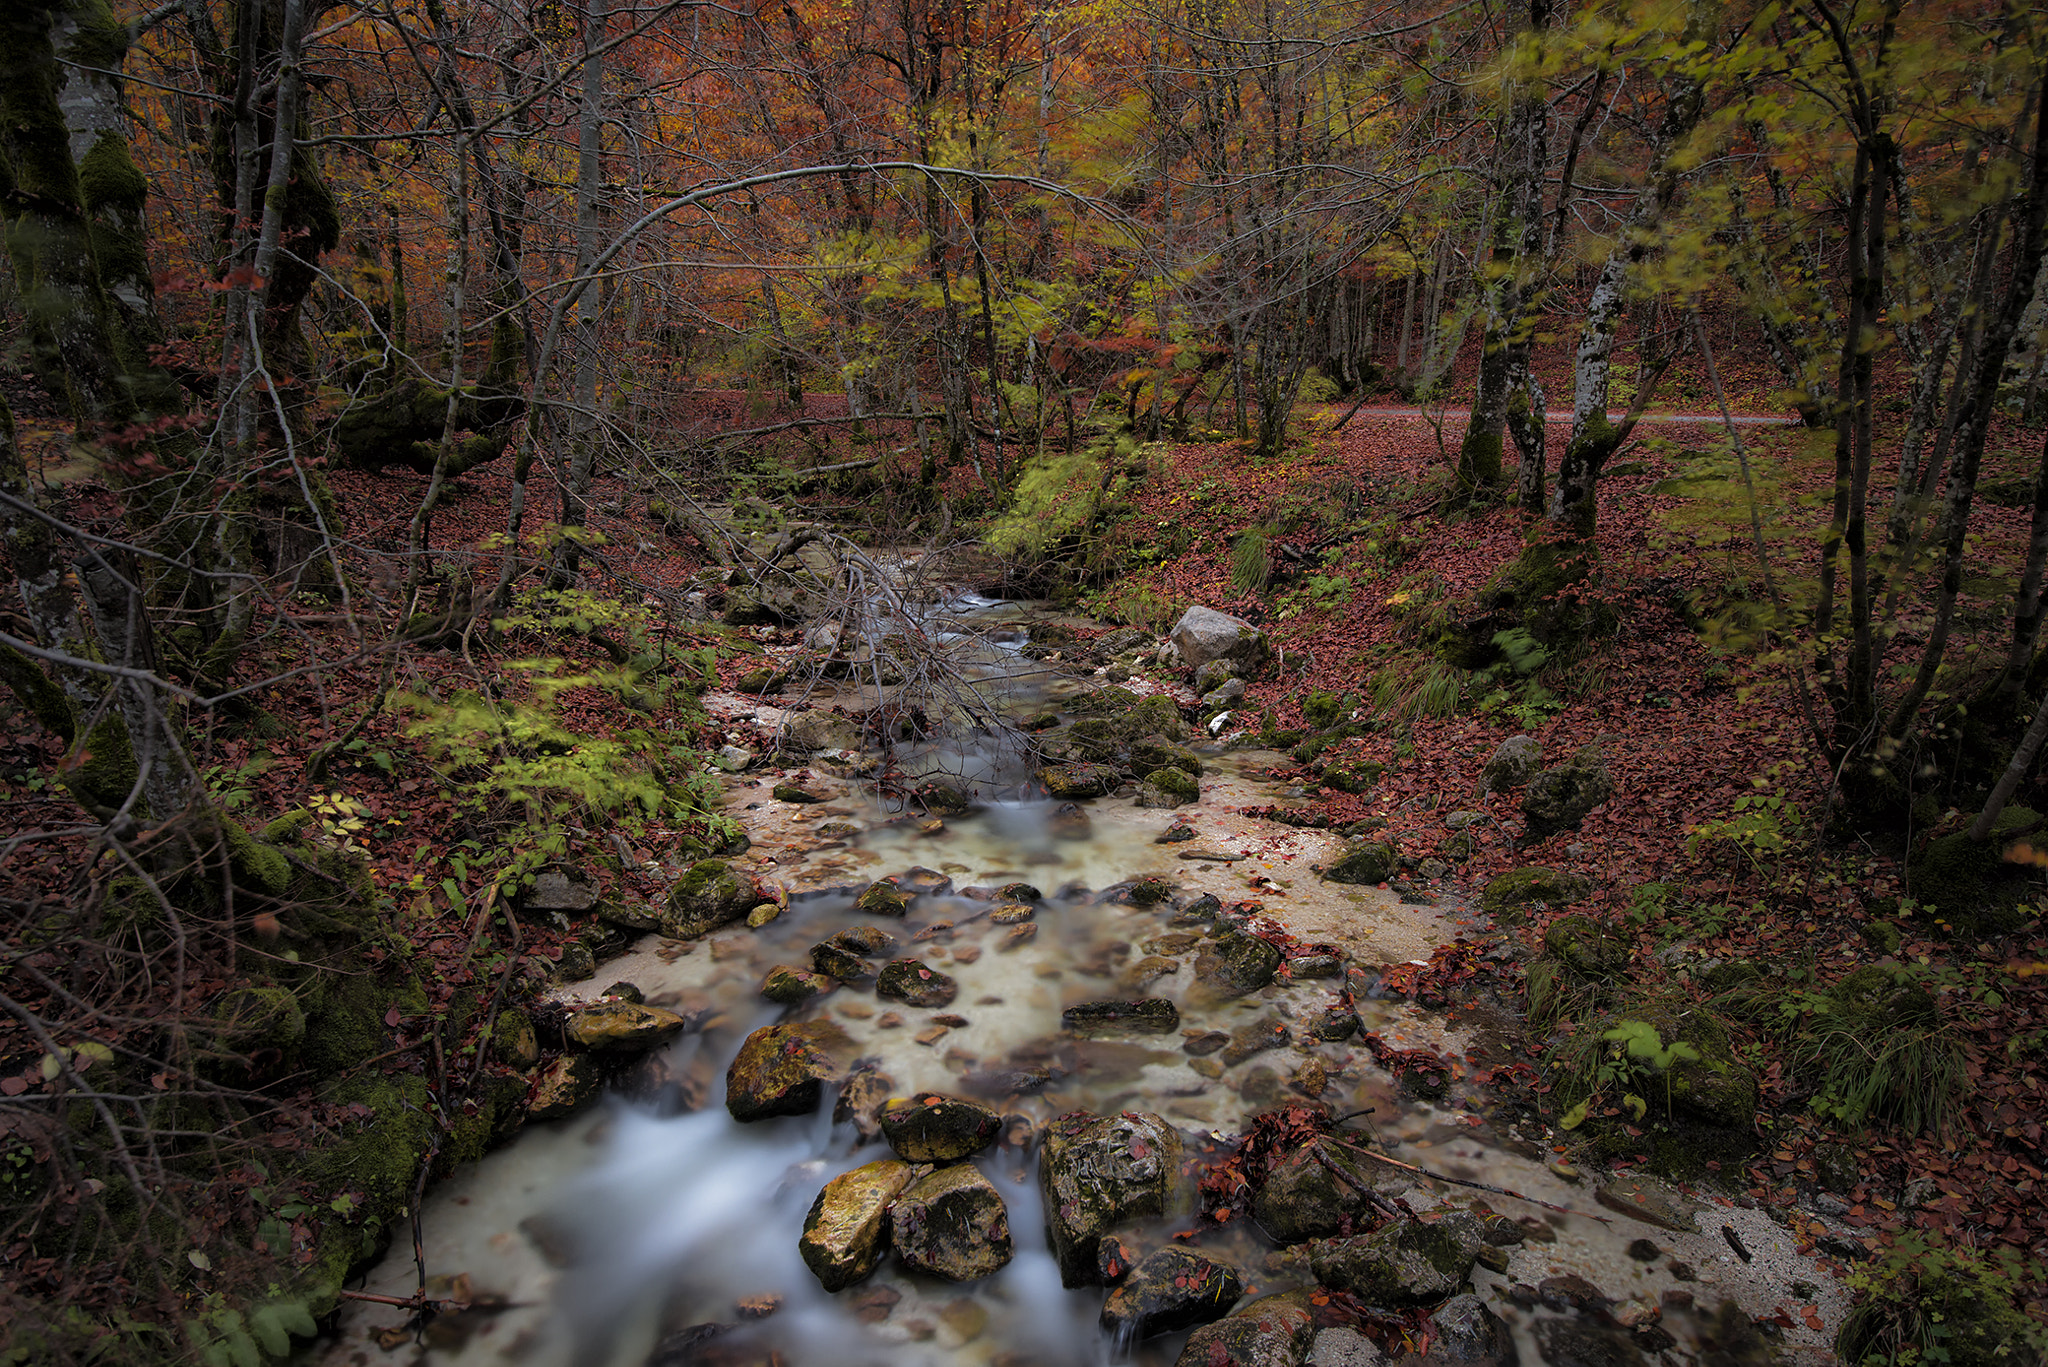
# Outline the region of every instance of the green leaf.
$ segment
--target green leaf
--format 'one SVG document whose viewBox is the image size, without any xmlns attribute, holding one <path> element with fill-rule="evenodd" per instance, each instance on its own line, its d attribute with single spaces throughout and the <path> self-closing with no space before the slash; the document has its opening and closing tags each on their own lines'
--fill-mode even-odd
<svg viewBox="0 0 2048 1367">
<path fill-rule="evenodd" d="M 250 1327 L 263 1349 L 273 1357 L 283 1357 L 290 1351 L 290 1336 L 279 1322 L 276 1305 L 267 1304 L 254 1310 L 250 1316 Z"/>
<path fill-rule="evenodd" d="M 210 1257 L 204 1252 L 197 1249 L 189 1250 L 186 1256 L 190 1265 L 199 1270 L 206 1271 L 211 1269 Z"/>
<path fill-rule="evenodd" d="M 1647 1111 L 1647 1103 L 1640 1097 L 1632 1093 L 1624 1094 L 1623 1102 L 1631 1111 L 1636 1121 L 1641 1123 Z"/>
<path fill-rule="evenodd" d="M 1589 1104 L 1588 1100 L 1582 1100 L 1559 1119 L 1559 1129 L 1569 1131 L 1575 1129 L 1585 1121 L 1588 1114 Z"/>
</svg>

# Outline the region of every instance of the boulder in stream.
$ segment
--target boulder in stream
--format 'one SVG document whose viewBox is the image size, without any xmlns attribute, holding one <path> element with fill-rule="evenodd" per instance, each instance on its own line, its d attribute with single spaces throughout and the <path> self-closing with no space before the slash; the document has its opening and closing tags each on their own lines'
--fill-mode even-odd
<svg viewBox="0 0 2048 1367">
<path fill-rule="evenodd" d="M 1198 986 L 1209 996 L 1222 999 L 1245 995 L 1267 985 L 1279 968 L 1282 958 L 1280 950 L 1259 937 L 1232 930 L 1221 933 L 1195 961 L 1195 975 Z"/>
<path fill-rule="evenodd" d="M 1092 833 L 1092 822 L 1088 812 L 1077 803 L 1069 801 L 1061 803 L 1048 818 L 1048 829 L 1053 838 L 1064 840 L 1079 840 L 1089 838 Z"/>
<path fill-rule="evenodd" d="M 952 1162 L 972 1156 L 994 1143 L 1003 1125 L 998 1113 L 972 1102 L 933 1094 L 891 1102 L 879 1115 L 882 1133 L 898 1156 L 911 1162 Z"/>
<path fill-rule="evenodd" d="M 1134 1000 L 1106 1000 L 1079 1004 L 1065 1009 L 1062 1014 L 1062 1027 L 1067 1033 L 1088 1036 L 1129 1033 L 1167 1034 L 1179 1029 L 1180 1019 L 1178 1011 L 1171 1001 L 1161 998 L 1142 998 Z"/>
<path fill-rule="evenodd" d="M 1234 1313 L 1194 1331 L 1176 1361 L 1176 1367 L 1300 1367 L 1314 1341 L 1317 1329 L 1314 1315 L 1301 1292 L 1257 1299 Z"/>
<path fill-rule="evenodd" d="M 672 1039 L 686 1028 L 687 1018 L 673 1011 L 626 1001 L 589 1007 L 571 1014 L 563 1028 L 565 1038 L 577 1047 L 595 1052 L 620 1053 L 645 1051 Z"/>
<path fill-rule="evenodd" d="M 1328 1241 L 1313 1248 L 1310 1262 L 1316 1278 L 1328 1287 L 1355 1295 L 1370 1305 L 1388 1307 L 1428 1304 L 1444 1300 L 1456 1293 L 1470 1274 L 1482 1240 L 1464 1225 L 1433 1223 L 1411 1218 L 1391 1223 L 1370 1234 Z"/>
<path fill-rule="evenodd" d="M 535 1084 L 528 1110 L 528 1118 L 534 1120 L 561 1119 L 574 1114 L 595 1099 L 602 1089 L 603 1078 L 597 1061 L 589 1054 L 571 1053 L 558 1057 L 540 1075 Z"/>
<path fill-rule="evenodd" d="M 891 1159 L 874 1162 L 852 1170 L 828 1182 L 814 1202 L 806 1218 L 799 1246 L 802 1258 L 827 1292 L 836 1292 L 869 1276 L 886 1250 L 889 1229 L 888 1210 L 918 1175 L 918 1169 L 905 1162 Z"/>
<path fill-rule="evenodd" d="M 1197 802 L 1200 797 L 1200 786 L 1197 780 L 1179 767 L 1159 767 L 1146 774 L 1139 791 L 1138 804 L 1142 808 L 1170 809 Z"/>
<path fill-rule="evenodd" d="M 1167 1246 L 1139 1260 L 1105 1300 L 1099 1322 L 1119 1346 L 1157 1335 L 1212 1322 L 1222 1317 L 1243 1294 L 1243 1284 L 1236 1270 L 1186 1248 Z"/>
<path fill-rule="evenodd" d="M 973 1165 L 959 1164 L 931 1172 L 902 1194 L 890 1210 L 891 1236 L 898 1259 L 910 1270 L 959 1282 L 990 1276 L 1009 1262 L 1014 1251 L 1007 1212 L 999 1193 Z"/>
<path fill-rule="evenodd" d="M 1477 1295 L 1466 1293 L 1453 1297 L 1435 1310 L 1431 1317 L 1436 1333 L 1429 1351 L 1421 1361 L 1431 1367 L 1516 1367 L 1519 1357 L 1511 1330 Z"/>
<path fill-rule="evenodd" d="M 944 1006 L 954 1000 L 958 990 L 956 981 L 950 976 L 915 959 L 898 959 L 881 968 L 876 985 L 877 996 L 901 1001 L 913 1007 L 932 1008 Z"/>
<path fill-rule="evenodd" d="M 855 902 L 855 910 L 865 916 L 884 916 L 900 918 L 907 914 L 913 895 L 898 887 L 893 881 L 885 879 L 871 884 L 859 894 Z"/>
<path fill-rule="evenodd" d="M 750 1034 L 727 1071 L 727 1108 L 735 1120 L 746 1123 L 783 1115 L 809 1114 L 819 1108 L 824 1084 L 841 1076 L 852 1043 L 843 1030 L 831 1020 L 814 1020 L 767 1026 Z"/>
<path fill-rule="evenodd" d="M 759 900 L 750 886 L 722 859 L 707 859 L 696 862 L 671 889 L 661 920 L 662 934 L 675 939 L 694 939 L 743 917 Z"/>
<path fill-rule="evenodd" d="M 1370 1223 L 1371 1197 L 1377 1179 L 1369 1160 L 1360 1159 L 1333 1136 L 1318 1136 L 1292 1151 L 1271 1169 L 1254 1196 L 1251 1213 L 1258 1226 L 1276 1242 L 1285 1245 L 1338 1235 L 1347 1235 Z"/>
<path fill-rule="evenodd" d="M 784 1005 L 797 1005 L 831 991 L 837 985 L 832 977 L 787 965 L 775 965 L 765 974 L 759 994 L 768 1000 Z"/>
<path fill-rule="evenodd" d="M 805 752 L 831 750 L 858 750 L 864 747 L 864 739 L 859 728 L 847 719 L 828 712 L 808 711 L 788 716 L 782 738 L 783 749 Z"/>
<path fill-rule="evenodd" d="M 1115 791 L 1122 781 L 1121 773 L 1115 766 L 1097 763 L 1074 763 L 1049 766 L 1036 771 L 1036 777 L 1054 799 L 1077 800 L 1104 796 Z"/>
<path fill-rule="evenodd" d="M 1069 1288 L 1091 1283 L 1098 1277 L 1098 1245 L 1102 1236 L 1128 1221 L 1167 1214 L 1173 1202 L 1183 1146 L 1179 1133 L 1159 1115 L 1128 1112 L 1104 1118 L 1085 1111 L 1068 1113 L 1048 1123 L 1044 1131 L 1039 1176 L 1049 1241 L 1064 1283 Z"/>
<path fill-rule="evenodd" d="M 1347 846 L 1337 860 L 1330 865 L 1324 875 L 1328 881 L 1357 885 L 1371 885 L 1385 882 L 1396 868 L 1396 851 L 1390 843 L 1382 841 L 1357 841 Z"/>
</svg>

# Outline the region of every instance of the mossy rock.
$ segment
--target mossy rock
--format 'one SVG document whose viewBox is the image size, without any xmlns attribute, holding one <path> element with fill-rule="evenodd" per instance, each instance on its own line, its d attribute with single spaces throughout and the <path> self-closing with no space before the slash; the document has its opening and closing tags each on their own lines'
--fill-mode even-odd
<svg viewBox="0 0 2048 1367">
<path fill-rule="evenodd" d="M 1384 841 L 1360 841 L 1348 847 L 1323 875 L 1328 881 L 1357 885 L 1373 885 L 1386 881 L 1395 869 L 1397 856 L 1393 845 Z"/>
<path fill-rule="evenodd" d="M 304 1038 L 307 1025 L 305 1012 L 293 992 L 279 986 L 248 986 L 232 990 L 222 996 L 213 1014 L 222 1027 L 222 1042 L 232 1048 L 246 1052 L 261 1049 L 289 1050 Z"/>
<path fill-rule="evenodd" d="M 1367 793 L 1379 782 L 1385 771 L 1385 765 L 1378 762 L 1364 762 L 1354 765 L 1326 764 L 1318 777 L 1324 787 L 1355 795 Z"/>
<path fill-rule="evenodd" d="M 1532 904 L 1563 906 L 1582 899 L 1591 889 L 1586 879 L 1543 866 L 1528 866 L 1501 874 L 1489 882 L 1481 893 L 1480 908 L 1498 919 L 1504 919 Z"/>
<path fill-rule="evenodd" d="M 1579 977 L 1601 981 L 1613 979 L 1626 971 L 1632 958 L 1630 947 L 1618 936 L 1588 915 L 1574 914 L 1560 919 L 1547 928 L 1543 941 L 1543 955 L 1561 963 Z"/>
<path fill-rule="evenodd" d="M 1145 774 L 1138 803 L 1141 807 L 1172 808 L 1196 802 L 1200 796 L 1200 787 L 1196 779 L 1180 768 L 1162 767 Z"/>
<path fill-rule="evenodd" d="M 2039 1367 L 2043 1329 L 2020 1308 L 2018 1290 L 2009 1273 L 1994 1274 L 1979 1261 L 1984 1255 L 1949 1249 L 1935 1258 L 1901 1261 L 1895 1253 L 1880 1266 L 1876 1293 L 1849 1313 L 1833 1345 L 1841 1362 L 1854 1364 L 1896 1360 L 1891 1337 L 1897 1335 L 1911 1343 L 1924 1335 L 1933 1338 L 1947 1367 Z"/>
<path fill-rule="evenodd" d="M 1158 734 L 1153 734 L 1133 741 L 1129 748 L 1132 772 L 1142 774 L 1161 768 L 1176 768 L 1197 779 L 1203 775 L 1204 768 L 1202 760 L 1191 750 Z"/>
<path fill-rule="evenodd" d="M 714 929 L 742 918 L 758 900 L 724 860 L 708 859 L 695 863 L 671 889 L 662 918 L 662 933 L 674 939 L 696 938 Z"/>
<path fill-rule="evenodd" d="M 1965 830 L 1935 840 L 1909 865 L 1909 884 L 1916 900 L 1931 908 L 1935 923 L 1958 937 L 2017 933 L 2034 919 L 2029 905 L 2041 889 L 2039 874 L 2028 864 L 2007 862 L 2004 857 L 2018 833 L 2040 823 L 2040 814 L 2024 807 L 2008 806 L 2000 814 L 1988 839 L 1973 843 Z"/>
<path fill-rule="evenodd" d="M 1302 704 L 1303 717 L 1313 729 L 1325 729 L 1333 726 L 1346 717 L 1357 704 L 1356 695 L 1348 693 L 1341 695 L 1324 690 L 1311 690 Z"/>
</svg>

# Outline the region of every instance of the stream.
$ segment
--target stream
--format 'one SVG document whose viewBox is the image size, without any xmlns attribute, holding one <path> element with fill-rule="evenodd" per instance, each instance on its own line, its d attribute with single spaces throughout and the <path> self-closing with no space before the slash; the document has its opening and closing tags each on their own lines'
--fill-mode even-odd
<svg viewBox="0 0 2048 1367">
<path fill-rule="evenodd" d="M 936 741 L 899 751 L 905 769 L 955 774 L 985 796 L 980 811 L 931 823 L 881 801 L 856 762 L 728 777 L 727 801 L 753 841 L 734 869 L 787 891 L 787 910 L 755 930 L 741 920 L 693 942 L 650 937 L 557 997 L 586 1003 L 623 980 L 697 1026 L 633 1068 L 601 1103 L 566 1121 L 529 1124 L 515 1141 L 432 1189 L 421 1220 L 430 1293 L 474 1304 L 414 1335 L 392 1332 L 404 1310 L 350 1300 L 322 1367 L 398 1363 L 602 1367 L 705 1363 L 933 1367 L 1167 1367 L 1181 1354 L 1187 1330 L 1124 1345 L 1098 1326 L 1104 1288 L 1065 1289 L 1048 1238 L 1036 1166 L 1044 1124 L 1071 1111 L 1156 1113 L 1182 1135 L 1186 1154 L 1220 1156 L 1256 1113 L 1291 1102 L 1319 1104 L 1397 1161 L 1534 1198 L 1489 1195 L 1400 1170 L 1381 1193 L 1418 1211 L 1479 1205 L 1519 1222 L 1528 1235 L 1471 1271 L 1471 1289 L 1512 1332 L 1510 1355 L 1563 1367 L 1627 1367 L 1614 1342 L 1646 1361 L 1713 1361 L 1713 1312 L 1730 1299 L 1757 1320 L 1791 1311 L 1775 1347 L 1817 1351 L 1846 1309 L 1841 1286 L 1763 1211 L 1632 1179 L 1577 1173 L 1555 1161 L 1553 1135 L 1493 1114 L 1487 1090 L 1467 1076 L 1466 1055 L 1519 1050 L 1510 1022 L 1467 1011 L 1451 1019 L 1372 992 L 1382 966 L 1414 960 L 1484 922 L 1447 894 L 1433 907 L 1317 878 L 1340 841 L 1240 813 L 1281 799 L 1285 756 L 1192 734 L 1204 762 L 1200 801 L 1169 811 L 1110 795 L 1070 807 L 1031 795 L 1022 755 Z M 798 1253 L 807 1213 L 827 1181 L 890 1153 L 829 1091 L 816 1113 L 738 1124 L 725 1108 L 726 1069 L 750 1033 L 783 1020 L 829 1018 L 893 1097 L 968 1097 L 1003 1117 L 998 1141 L 971 1160 L 1001 1195 L 1015 1251 L 999 1272 L 965 1283 L 910 1272 L 889 1256 L 865 1279 L 828 1295 Z M 1066 675 L 1021 656 L 1033 613 L 963 595 L 930 610 L 925 630 L 969 642 L 973 685 L 1017 717 L 1061 705 L 1104 680 Z M 909 956 L 958 984 L 952 1001 L 926 1009 L 876 996 L 872 978 L 786 1008 L 759 995 L 773 966 L 809 967 L 811 945 L 864 923 L 879 925 L 894 941 L 876 960 Z M 1240 1221 L 1202 1234 L 1199 1252 L 1237 1270 L 1249 1298 L 1311 1283 L 1307 1257 Z M 1234 998 L 1203 990 L 1196 964 L 1222 925 L 1268 936 L 1301 955 L 1271 984 Z M 1063 1031 L 1067 1007 L 1140 997 L 1174 1002 L 1178 1026 L 1165 1033 Z M 1530 1289 L 1575 1276 L 1599 1289 L 1603 1339 L 1592 1347 L 1544 1325 L 1581 1312 Z M 1392 1050 L 1429 1049 L 1451 1061 L 1451 1084 L 1422 1090 L 1379 1067 L 1362 1031 Z M 416 1286 L 411 1231 L 404 1228 L 358 1290 L 404 1299 Z M 901 921 L 860 915 L 855 895 L 885 875 L 920 891 Z M 1323 1329 L 1307 1361 L 1329 1367 L 1378 1361 L 1377 1350 L 1347 1329 Z M 1153 1249 L 1195 1220 L 1186 1194 L 1165 1217 L 1121 1231 L 1135 1248 Z M 712 694 L 713 716 L 779 724 L 766 699 Z M 1173 885 L 1166 901 L 1137 906 L 1129 884 L 1153 876 Z M 770 790 L 792 779 L 823 801 L 780 802 Z M 1362 1033 L 1329 1039 L 1349 997 Z M 1182 914 L 1206 894 L 1220 903 L 1221 922 Z M 1002 917 L 1023 882 L 1042 896 Z M 1647 1322 L 1667 1332 L 1632 1341 L 1619 1330 Z M 1632 1195 L 1661 1222 L 1624 1213 Z M 1178 822 L 1194 837 L 1160 843 Z"/>
</svg>

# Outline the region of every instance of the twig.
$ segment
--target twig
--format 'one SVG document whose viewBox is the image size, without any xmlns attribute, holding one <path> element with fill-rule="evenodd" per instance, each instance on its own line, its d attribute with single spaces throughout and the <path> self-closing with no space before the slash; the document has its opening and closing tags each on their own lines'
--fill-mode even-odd
<svg viewBox="0 0 2048 1367">
<path fill-rule="evenodd" d="M 1364 1157 L 1438 1181 L 1500 1195 L 1534 1204 L 1555 1212 L 1594 1220 L 1604 1225 L 1611 1223 L 1608 1218 L 1543 1201 L 1506 1188 L 1470 1180 L 1457 1178 L 1408 1163 L 1335 1139 L 1340 1145 Z"/>
</svg>

